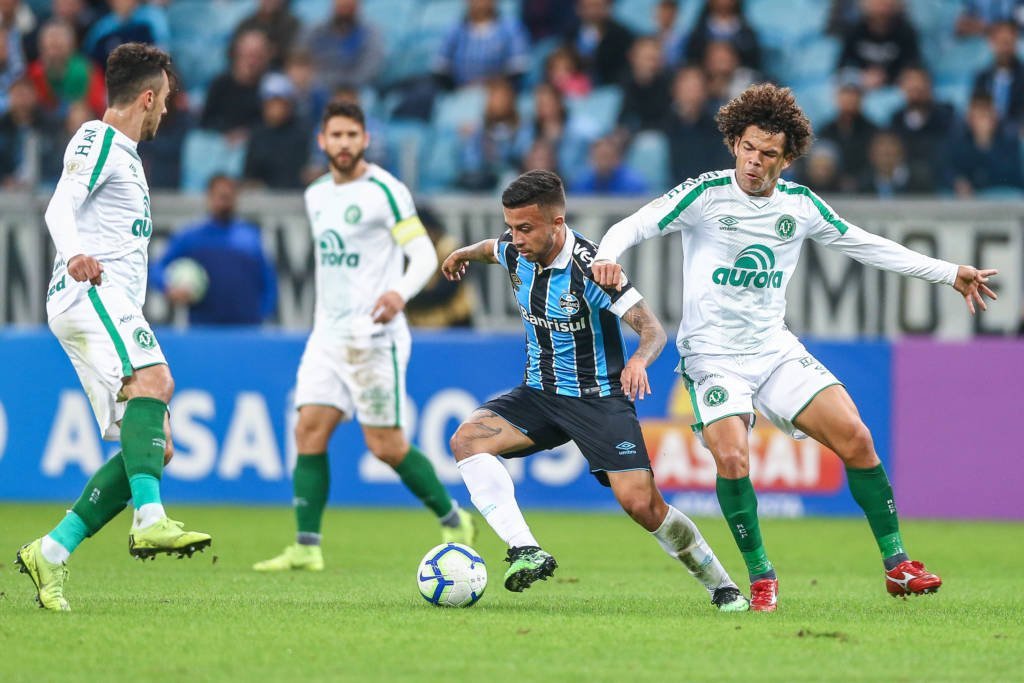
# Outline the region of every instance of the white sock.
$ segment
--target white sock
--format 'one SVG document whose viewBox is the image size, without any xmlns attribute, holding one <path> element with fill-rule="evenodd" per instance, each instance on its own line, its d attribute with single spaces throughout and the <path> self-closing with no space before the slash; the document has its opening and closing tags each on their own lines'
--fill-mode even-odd
<svg viewBox="0 0 1024 683">
<path fill-rule="evenodd" d="M 458 462 L 457 466 L 470 493 L 472 502 L 499 537 L 511 547 L 530 546 L 540 546 L 529 529 L 514 497 L 514 484 L 508 472 L 495 456 L 485 453 L 480 453 Z"/>
<path fill-rule="evenodd" d="M 42 537 L 41 546 L 41 551 L 43 556 L 48 562 L 55 563 L 64 563 L 69 559 L 70 553 L 65 547 L 48 535 Z"/>
<path fill-rule="evenodd" d="M 664 550 L 672 557 L 679 560 L 697 580 L 701 582 L 712 596 L 716 589 L 735 585 L 705 540 L 692 520 L 676 508 L 668 505 L 669 511 L 660 527 L 652 534 Z"/>
<path fill-rule="evenodd" d="M 134 511 L 134 521 L 133 526 L 137 529 L 145 529 L 166 516 L 165 508 L 159 503 L 150 503 L 143 505 Z"/>
</svg>

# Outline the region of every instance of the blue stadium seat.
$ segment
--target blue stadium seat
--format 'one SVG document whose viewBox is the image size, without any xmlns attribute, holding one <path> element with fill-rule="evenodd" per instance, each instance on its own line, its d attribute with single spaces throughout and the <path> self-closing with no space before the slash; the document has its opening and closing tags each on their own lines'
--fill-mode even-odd
<svg viewBox="0 0 1024 683">
<path fill-rule="evenodd" d="M 451 93 L 440 95 L 435 101 L 432 124 L 435 129 L 447 131 L 456 131 L 467 124 L 478 124 L 482 121 L 484 110 L 486 94 L 484 88 L 471 86 L 459 89 Z"/>
<path fill-rule="evenodd" d="M 797 48 L 800 41 L 807 37 L 821 34 L 827 18 L 829 3 L 822 0 L 787 0 L 783 3 L 778 0 L 752 0 L 744 5 L 745 14 L 757 33 L 761 46 L 774 46 L 787 49 Z"/>
<path fill-rule="evenodd" d="M 902 93 L 897 87 L 891 86 L 874 90 L 865 94 L 862 107 L 866 117 L 878 126 L 889 127 L 892 115 L 904 105 L 905 101 Z"/>
<path fill-rule="evenodd" d="M 625 157 L 626 163 L 642 174 L 652 192 L 659 193 L 667 189 L 669 185 L 670 167 L 670 149 L 668 141 L 664 134 L 656 131 L 643 131 L 635 137 Z"/>
<path fill-rule="evenodd" d="M 434 31 L 418 31 L 404 36 L 394 45 L 389 45 L 387 60 L 382 74 L 378 79 L 378 85 L 385 86 L 391 85 L 410 78 L 426 75 L 430 73 L 435 57 L 439 51 L 444 36 Z"/>
<path fill-rule="evenodd" d="M 450 28 L 462 20 L 466 12 L 466 0 L 430 0 L 418 3 L 414 21 L 417 30 L 438 31 L 445 35 Z"/>
<path fill-rule="evenodd" d="M 292 0 L 291 7 L 291 11 L 300 21 L 306 27 L 318 24 L 324 22 L 330 16 L 333 4 L 333 0 Z M 366 14 L 366 5 L 373 5 L 381 0 L 375 0 L 375 2 L 365 3 L 361 6 L 362 13 Z"/>
<path fill-rule="evenodd" d="M 228 42 L 237 25 L 256 8 L 255 0 L 228 1 L 224 0 L 178 0 L 167 7 L 167 13 L 171 34 L 170 51 L 187 87 L 191 89 L 201 89 L 226 68 Z"/>
<path fill-rule="evenodd" d="M 364 2 L 360 5 L 362 17 L 381 32 L 389 52 L 394 49 L 395 45 L 407 35 L 415 31 L 414 17 L 418 11 L 415 0 L 373 0 L 369 2 Z"/>
<path fill-rule="evenodd" d="M 388 151 L 388 158 L 393 161 L 394 169 L 407 185 L 413 186 L 421 182 L 417 178 L 420 172 L 420 167 L 430 141 L 430 128 L 428 124 L 419 121 L 393 120 L 386 125 L 385 132 L 385 139 L 379 144 L 386 144 Z"/>
<path fill-rule="evenodd" d="M 819 36 L 802 41 L 799 46 L 793 46 L 783 51 L 778 62 L 766 64 L 767 71 L 785 84 L 791 86 L 803 82 L 819 82 L 829 78 L 835 70 L 841 48 L 839 41 L 835 38 L 827 36 Z"/>
<path fill-rule="evenodd" d="M 967 82 L 956 83 L 938 84 L 934 89 L 936 99 L 953 105 L 961 116 L 966 112 L 971 92 L 971 84 Z"/>
<path fill-rule="evenodd" d="M 836 101 L 836 92 L 835 85 L 829 80 L 816 81 L 793 85 L 793 89 L 798 102 L 810 120 L 815 129 L 821 128 L 835 117 L 837 112 Z"/>
<path fill-rule="evenodd" d="M 210 177 L 218 173 L 222 173 L 235 177 L 240 177 L 243 171 L 246 152 L 246 144 L 231 145 L 221 133 L 199 129 L 190 131 L 186 136 L 182 153 L 182 190 L 188 192 L 203 192 Z"/>
<path fill-rule="evenodd" d="M 457 134 L 450 132 L 440 132 L 435 130 L 429 137 L 426 145 L 420 157 L 420 169 L 419 190 L 423 192 L 437 192 L 449 189 L 454 185 L 458 172 L 459 139 Z"/>
<path fill-rule="evenodd" d="M 660 0 L 618 0 L 614 6 L 613 14 L 616 19 L 638 34 L 649 34 L 655 31 L 654 15 L 656 6 Z"/>
<path fill-rule="evenodd" d="M 986 41 L 980 38 L 973 38 L 961 40 L 949 41 L 941 50 L 932 55 L 929 64 L 936 83 L 962 83 L 971 81 L 976 73 L 991 64 L 992 57 Z"/>
<path fill-rule="evenodd" d="M 942 41 L 953 36 L 955 21 L 961 10 L 963 4 L 962 0 L 907 0 L 906 4 L 910 20 L 917 29 L 923 46 L 932 41 Z"/>
<path fill-rule="evenodd" d="M 622 93 L 618 87 L 608 86 L 595 89 L 586 97 L 568 99 L 566 102 L 573 125 L 578 129 L 587 133 L 589 137 L 598 137 L 611 131 L 615 125 L 621 105 Z"/>
<path fill-rule="evenodd" d="M 558 37 L 550 37 L 536 42 L 531 45 L 528 57 L 529 61 L 529 65 L 524 78 L 524 87 L 531 88 L 544 80 L 544 74 L 545 62 L 552 52 L 560 46 L 562 40 Z"/>
</svg>

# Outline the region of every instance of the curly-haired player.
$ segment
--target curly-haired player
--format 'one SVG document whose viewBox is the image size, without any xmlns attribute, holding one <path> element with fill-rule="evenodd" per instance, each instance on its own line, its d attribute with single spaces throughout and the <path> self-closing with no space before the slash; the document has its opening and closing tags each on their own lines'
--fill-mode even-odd
<svg viewBox="0 0 1024 683">
<path fill-rule="evenodd" d="M 718 474 L 716 489 L 721 508 L 745 560 L 751 580 L 751 610 L 774 611 L 779 583 L 760 536 L 755 493 L 749 478 L 748 434 L 754 419 L 754 408 L 795 439 L 810 436 L 833 450 L 844 461 L 851 493 L 866 515 L 883 557 L 888 592 L 895 596 L 935 592 L 942 579 L 906 556 L 891 487 L 869 432 L 842 383 L 806 350 L 784 324 L 786 287 L 798 261 L 802 244 L 808 238 L 870 265 L 952 287 L 963 295 L 971 313 L 996 296 L 986 283 L 997 271 L 954 264 L 925 256 L 844 221 L 809 188 L 779 179 L 782 172 L 809 148 L 813 136 L 810 124 L 789 89 L 768 84 L 752 86 L 720 109 L 716 122 L 737 162 L 734 169 L 709 172 L 684 182 L 611 228 L 601 242 L 592 270 L 598 285 L 616 286 L 622 273 L 615 261 L 626 249 L 652 236 L 680 232 L 686 284 L 677 347 L 681 356 L 680 371 L 690 391 L 698 433 L 715 458 Z"/>
</svg>

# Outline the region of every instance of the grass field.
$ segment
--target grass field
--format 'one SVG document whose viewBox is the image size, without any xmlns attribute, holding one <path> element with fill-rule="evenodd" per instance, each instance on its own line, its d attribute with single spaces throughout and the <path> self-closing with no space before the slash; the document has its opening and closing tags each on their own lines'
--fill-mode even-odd
<svg viewBox="0 0 1024 683">
<path fill-rule="evenodd" d="M 127 515 L 123 515 L 74 554 L 67 591 L 74 612 L 60 615 L 36 609 L 30 580 L 18 573 L 12 561 L 18 545 L 47 531 L 60 513 L 59 505 L 0 505 L 0 681 L 317 681 L 644 681 L 648 680 L 869 681 L 1024 680 L 1024 525 L 912 522 L 903 525 L 911 551 L 943 576 L 945 585 L 937 595 L 895 601 L 885 594 L 879 562 L 865 522 L 857 520 L 768 520 L 761 523 L 781 578 L 778 613 L 722 615 L 713 611 L 703 590 L 623 515 L 528 513 L 534 531 L 561 564 L 555 579 L 517 595 L 502 588 L 504 547 L 486 527 L 476 545 L 489 564 L 492 582 L 478 605 L 465 611 L 432 608 L 419 596 L 413 579 L 419 557 L 438 541 L 434 522 L 420 511 L 330 510 L 325 525 L 327 570 L 319 574 L 258 575 L 248 568 L 290 541 L 293 524 L 288 509 L 174 506 L 171 515 L 214 535 L 214 548 L 189 560 L 162 558 L 142 564 L 127 554 Z M 736 579 L 745 579 L 741 561 L 722 520 L 704 518 L 699 524 Z"/>
</svg>

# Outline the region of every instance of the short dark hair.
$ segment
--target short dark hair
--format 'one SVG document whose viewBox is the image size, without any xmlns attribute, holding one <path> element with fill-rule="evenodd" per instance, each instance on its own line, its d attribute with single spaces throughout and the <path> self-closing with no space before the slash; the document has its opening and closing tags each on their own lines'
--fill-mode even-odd
<svg viewBox="0 0 1024 683">
<path fill-rule="evenodd" d="M 335 117 L 343 117 L 351 119 L 357 122 L 361 127 L 365 129 L 365 116 L 362 107 L 358 104 L 350 102 L 330 102 L 326 107 L 322 119 L 322 127 L 325 127 L 329 120 Z"/>
<path fill-rule="evenodd" d="M 736 97 L 720 108 L 715 118 L 719 131 L 724 135 L 723 142 L 731 151 L 749 126 L 754 125 L 770 134 L 785 133 L 784 157 L 791 161 L 806 154 L 813 140 L 812 124 L 797 103 L 791 89 L 768 83 L 749 87 Z"/>
<path fill-rule="evenodd" d="M 114 49 L 107 58 L 105 79 L 109 105 L 130 103 L 147 89 L 159 90 L 159 77 L 166 72 L 172 89 L 176 78 L 171 67 L 171 58 L 168 53 L 154 46 L 136 42 L 122 44 Z"/>
<path fill-rule="evenodd" d="M 509 184 L 502 194 L 501 200 L 504 208 L 518 208 L 535 204 L 542 208 L 565 207 L 565 197 L 563 183 L 560 177 L 556 173 L 546 170 L 537 169 L 529 171 L 521 175 Z"/>
<path fill-rule="evenodd" d="M 215 185 L 224 182 L 228 183 L 235 187 L 237 186 L 237 182 L 235 178 L 225 173 L 216 173 L 208 179 L 206 187 L 207 192 L 211 191 Z"/>
</svg>

